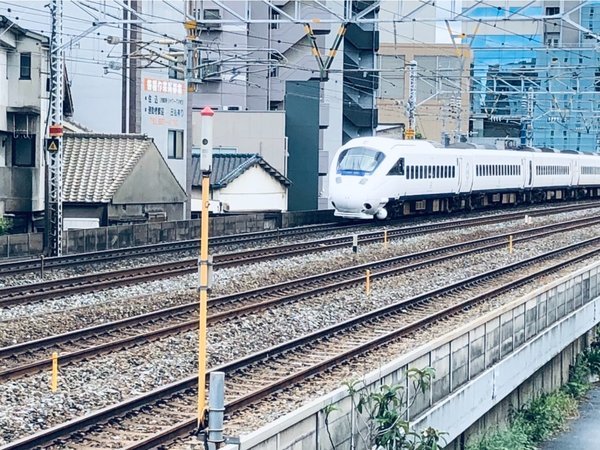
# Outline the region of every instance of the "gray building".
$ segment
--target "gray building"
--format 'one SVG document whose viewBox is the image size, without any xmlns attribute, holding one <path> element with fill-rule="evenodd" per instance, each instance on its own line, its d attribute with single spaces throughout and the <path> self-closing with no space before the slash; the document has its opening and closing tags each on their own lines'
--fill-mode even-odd
<svg viewBox="0 0 600 450">
<path fill-rule="evenodd" d="M 141 135 L 115 135 L 78 133 L 65 135 L 64 144 L 63 196 L 65 228 L 70 228 L 69 223 L 77 224 L 86 221 L 94 220 L 98 226 L 151 221 L 181 220 L 187 196 L 151 138 Z"/>
<path fill-rule="evenodd" d="M 48 103 L 47 81 L 48 77 L 48 39 L 41 35 L 24 29 L 5 17 L 0 16 L 0 102 L 0 217 L 6 216 L 12 220 L 12 231 L 31 231 L 42 217 L 44 209 L 44 193 L 45 167 L 43 155 L 43 140 Z"/>
</svg>

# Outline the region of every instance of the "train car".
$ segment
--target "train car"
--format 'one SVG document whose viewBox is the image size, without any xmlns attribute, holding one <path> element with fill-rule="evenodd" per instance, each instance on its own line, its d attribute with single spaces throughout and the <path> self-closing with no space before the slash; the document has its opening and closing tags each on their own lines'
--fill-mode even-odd
<svg viewBox="0 0 600 450">
<path fill-rule="evenodd" d="M 420 212 L 431 212 L 478 208 L 496 204 L 510 204 L 529 203 L 570 198 L 589 198 L 600 196 L 600 160 L 598 156 L 530 149 L 526 151 L 471 148 L 444 148 L 427 141 L 415 140 L 400 140 L 378 137 L 366 137 L 352 140 L 338 150 L 334 156 L 329 173 L 329 197 L 337 216 L 362 219 L 394 217 Z"/>
</svg>

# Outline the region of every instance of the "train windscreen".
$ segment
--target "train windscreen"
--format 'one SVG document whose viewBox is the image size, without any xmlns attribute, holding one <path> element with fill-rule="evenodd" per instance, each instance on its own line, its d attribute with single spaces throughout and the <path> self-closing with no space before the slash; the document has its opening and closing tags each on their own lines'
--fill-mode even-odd
<svg viewBox="0 0 600 450">
<path fill-rule="evenodd" d="M 339 157 L 337 167 L 337 174 L 362 176 L 373 173 L 385 157 L 384 153 L 376 150 L 364 147 L 355 147 L 344 150 Z"/>
</svg>

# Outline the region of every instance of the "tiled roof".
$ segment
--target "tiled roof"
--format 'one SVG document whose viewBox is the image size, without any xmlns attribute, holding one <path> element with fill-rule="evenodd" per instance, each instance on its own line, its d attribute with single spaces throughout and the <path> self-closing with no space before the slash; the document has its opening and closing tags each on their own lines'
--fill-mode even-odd
<svg viewBox="0 0 600 450">
<path fill-rule="evenodd" d="M 210 177 L 210 184 L 213 189 L 219 189 L 226 186 L 237 178 L 248 169 L 256 165 L 259 165 L 282 184 L 286 186 L 290 185 L 291 181 L 266 162 L 259 154 L 218 153 L 213 155 L 212 170 Z M 201 186 L 200 156 L 195 154 L 192 157 L 192 186 L 197 187 Z"/>
<path fill-rule="evenodd" d="M 154 145 L 152 139 L 141 135 L 110 135 L 104 134 L 66 133 L 63 140 L 63 202 L 109 203 L 117 190 L 125 180 L 144 153 L 149 149 L 150 145 Z"/>
</svg>

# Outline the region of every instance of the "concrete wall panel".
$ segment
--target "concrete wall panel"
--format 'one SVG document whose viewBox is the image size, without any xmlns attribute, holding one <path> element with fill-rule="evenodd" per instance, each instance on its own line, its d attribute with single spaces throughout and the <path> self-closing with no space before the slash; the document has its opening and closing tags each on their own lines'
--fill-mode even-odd
<svg viewBox="0 0 600 450">
<path fill-rule="evenodd" d="M 378 389 L 382 380 L 391 381 L 393 373 L 410 368 L 436 367 L 440 377 L 428 392 L 419 395 L 409 414 L 417 431 L 429 426 L 446 431 L 450 439 L 464 438 L 470 433 L 485 430 L 481 423 L 496 424 L 505 419 L 511 407 L 520 405 L 542 392 L 554 389 L 567 380 L 569 366 L 589 341 L 588 332 L 600 323 L 600 298 L 596 297 L 586 302 L 582 294 L 582 306 L 570 314 L 561 316 L 552 324 L 549 320 L 545 328 L 538 328 L 539 320 L 537 311 L 545 311 L 548 315 L 564 309 L 571 294 L 573 303 L 578 291 L 574 276 L 578 278 L 583 293 L 586 280 L 595 278 L 582 275 L 590 268 L 585 268 L 572 275 L 556 281 L 477 320 L 395 360 L 364 377 L 365 389 Z M 284 447 L 265 447 L 261 444 L 285 433 L 297 436 L 310 436 L 305 424 L 313 423 L 315 433 L 322 434 L 322 422 L 314 423 L 313 419 L 326 408 L 348 398 L 347 389 L 341 388 L 243 438 L 240 449 L 269 448 L 278 449 Z M 431 404 L 449 371 L 454 376 L 466 360 L 469 364 L 470 381 L 459 385 L 446 396 Z M 338 428 L 335 434 L 341 436 L 355 435 L 358 444 L 357 422 L 348 430 L 348 423 L 352 424 L 349 413 L 346 421 L 340 419 L 330 423 L 330 432 L 334 423 Z M 509 330 L 535 330 L 535 334 L 519 346 L 512 345 Z M 513 349 L 498 361 L 502 336 Z M 488 361 L 498 360 L 495 364 L 480 373 L 473 365 L 481 365 L 482 356 Z M 552 304 L 549 308 L 539 309 L 536 302 Z M 237 450 L 238 446 L 228 446 L 223 450 Z M 469 351 L 465 353 L 463 349 L 466 341 L 469 345 Z M 293 433 L 296 422 L 301 428 Z M 558 295 L 547 294 L 554 289 Z M 594 289 L 590 282 L 590 292 Z M 600 266 L 600 261 L 593 268 Z M 345 441 L 340 448 L 345 448 Z"/>
</svg>

